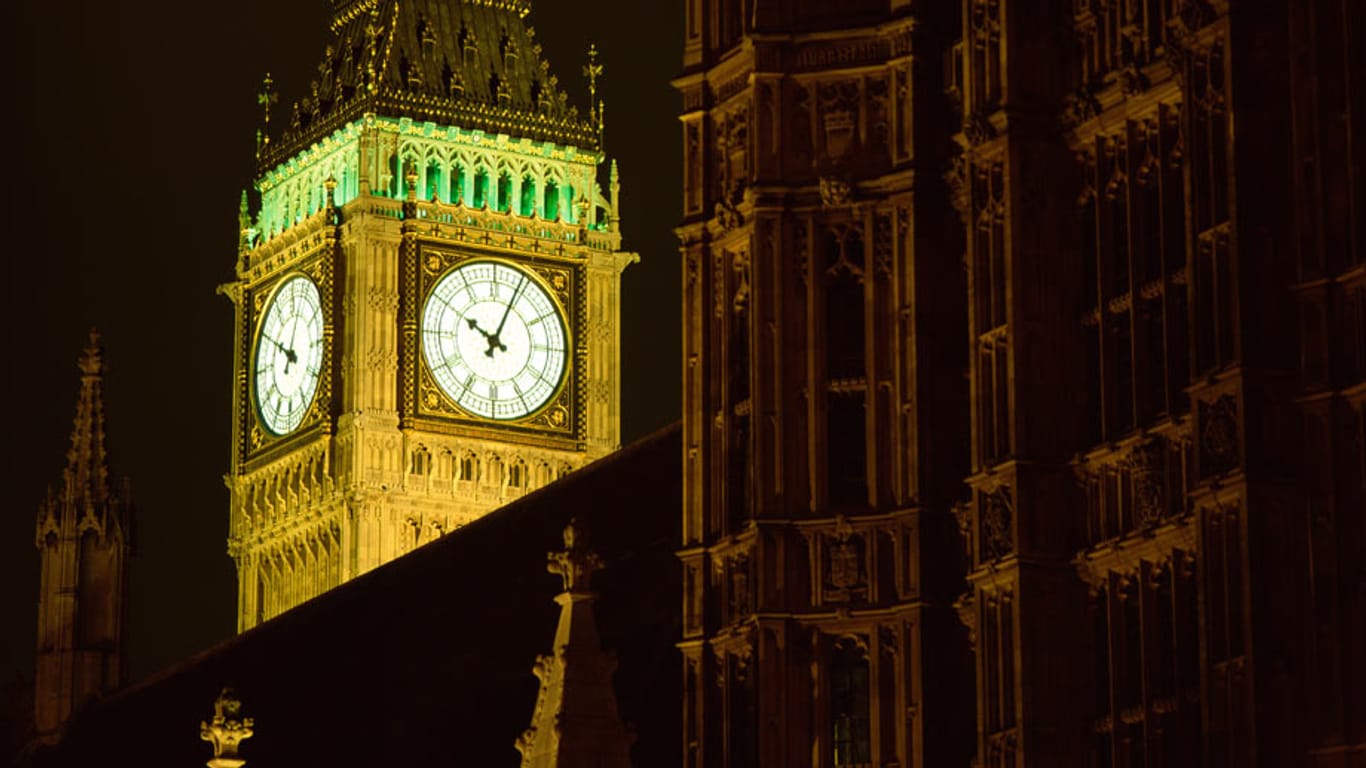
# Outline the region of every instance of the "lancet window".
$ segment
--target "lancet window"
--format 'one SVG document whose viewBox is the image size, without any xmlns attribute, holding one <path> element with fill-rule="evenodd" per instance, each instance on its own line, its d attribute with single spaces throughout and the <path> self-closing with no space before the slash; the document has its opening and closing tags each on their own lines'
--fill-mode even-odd
<svg viewBox="0 0 1366 768">
<path fill-rule="evenodd" d="M 1086 387 L 1093 407 L 1087 408 L 1089 443 L 1114 440 L 1164 416 L 1183 413 L 1189 408 L 1184 389 L 1189 380 L 1188 351 L 1185 188 L 1182 173 L 1183 153 L 1177 108 L 1162 106 L 1150 117 L 1128 122 L 1121 134 L 1095 137 L 1083 154 L 1082 192 L 1078 200 L 1082 272 L 1084 342 L 1086 346 Z"/>
<path fill-rule="evenodd" d="M 1111 460 L 1095 466 L 1084 466 L 1081 470 L 1081 483 L 1086 505 L 1087 542 L 1093 546 L 1140 531 L 1187 512 L 1187 494 L 1193 484 L 1193 454 L 1189 441 L 1153 437 L 1130 446 L 1126 453 L 1113 455 Z"/>
<path fill-rule="evenodd" d="M 529 174 L 524 174 L 521 178 L 521 183 L 518 208 L 518 213 L 523 216 L 530 216 L 536 213 L 536 180 Z"/>
<path fill-rule="evenodd" d="M 497 183 L 497 197 L 494 206 L 498 211 L 506 213 L 511 210 L 513 193 L 512 189 L 513 183 L 510 173 L 504 170 L 499 173 Z"/>
<path fill-rule="evenodd" d="M 745 525 L 751 513 L 753 447 L 752 443 L 750 390 L 751 368 L 750 258 L 746 252 L 727 252 L 722 253 L 721 272 L 716 279 L 724 281 L 725 287 L 721 297 L 729 300 L 720 309 L 726 320 L 726 401 L 728 405 L 730 422 L 727 456 L 728 469 L 726 482 L 728 523 L 731 530 L 738 530 Z"/>
<path fill-rule="evenodd" d="M 466 482 L 476 482 L 479 478 L 479 463 L 476 455 L 471 451 L 467 451 L 461 455 L 459 464 L 460 472 L 459 479 Z"/>
<path fill-rule="evenodd" d="M 513 460 L 508 467 L 508 487 L 515 489 L 522 489 L 528 487 L 528 469 L 525 462 L 519 458 Z"/>
<path fill-rule="evenodd" d="M 1002 44 L 1001 8 L 1002 0 L 971 0 L 969 8 L 969 42 L 972 84 L 971 101 L 972 111 L 981 112 L 989 111 L 999 104 L 1002 96 L 1003 57 Z"/>
<path fill-rule="evenodd" d="M 870 693 L 870 670 L 865 645 L 852 638 L 842 638 L 835 642 L 831 650 L 830 669 L 830 734 L 834 766 L 865 766 L 871 764 Z"/>
<path fill-rule="evenodd" d="M 452 203 L 466 203 L 465 194 L 468 183 L 465 166 L 458 162 L 449 164 L 449 173 L 448 200 Z"/>
<path fill-rule="evenodd" d="M 419 446 L 412 451 L 410 466 L 410 474 L 418 476 L 425 476 L 431 473 L 432 465 L 431 454 L 424 446 Z"/>
<path fill-rule="evenodd" d="M 1170 0 L 1074 0 L 1075 25 L 1080 49 L 1081 76 L 1084 83 L 1100 83 L 1116 73 L 1145 65 L 1157 54 L 1165 43 Z"/>
<path fill-rule="evenodd" d="M 865 247 L 862 233 L 856 226 L 827 229 L 824 236 L 823 306 L 826 345 L 825 354 L 826 477 L 829 503 L 833 506 L 853 507 L 866 505 L 868 500 L 866 407 L 867 403 L 867 344 L 865 318 Z"/>
<path fill-rule="evenodd" d="M 441 200 L 441 193 L 445 186 L 441 182 L 442 165 L 437 158 L 429 158 L 424 168 L 422 185 L 423 193 L 422 200 Z"/>
<path fill-rule="evenodd" d="M 559 185 L 554 179 L 547 179 L 544 186 L 543 205 L 543 217 L 548 220 L 557 220 L 560 216 Z"/>
<path fill-rule="evenodd" d="M 1092 641 L 1093 690 L 1092 765 L 1176 765 L 1200 751 L 1201 718 L 1198 626 L 1199 609 L 1195 563 L 1187 552 L 1175 551 L 1163 562 L 1140 561 L 1132 572 L 1102 574 L 1092 593 L 1093 636 Z"/>
<path fill-rule="evenodd" d="M 986 759 L 984 764 L 992 768 L 1004 768 L 1015 765 L 1016 726 L 1017 722 L 1015 691 L 1014 630 L 1013 593 L 1009 591 L 982 594 L 978 641 L 981 660 L 980 671 L 982 675 L 981 690 L 984 699 L 980 705 L 986 730 Z"/>
<path fill-rule="evenodd" d="M 758 720 L 755 678 L 757 671 L 749 655 L 729 654 L 727 660 L 726 691 L 728 722 L 727 736 L 729 741 L 728 748 L 730 768 L 756 768 L 758 764 Z"/>
<path fill-rule="evenodd" d="M 488 205 L 489 199 L 489 178 L 487 170 L 481 167 L 476 170 L 474 175 L 471 202 L 472 207 L 477 208 L 483 208 Z"/>
</svg>

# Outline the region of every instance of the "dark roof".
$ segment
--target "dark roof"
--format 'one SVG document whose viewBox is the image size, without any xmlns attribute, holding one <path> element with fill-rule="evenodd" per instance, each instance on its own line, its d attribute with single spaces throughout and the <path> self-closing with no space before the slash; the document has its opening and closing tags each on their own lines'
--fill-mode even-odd
<svg viewBox="0 0 1366 768">
<path fill-rule="evenodd" d="M 267 145 L 262 158 L 262 170 L 267 170 L 366 113 L 444 124 L 595 149 L 598 145 L 596 129 L 567 103 L 526 19 L 531 0 L 333 0 L 332 39 L 318 68 L 319 77 L 298 102 L 276 110 L 273 122 L 284 122 L 283 137 Z"/>
<path fill-rule="evenodd" d="M 531 722 L 538 684 L 531 671 L 537 655 L 551 652 L 561 578 L 546 571 L 547 553 L 563 548 L 562 530 L 573 515 L 586 522 L 593 546 L 608 567 L 593 579 L 602 645 L 620 659 L 614 682 L 622 719 L 637 730 L 632 764 L 667 767 L 679 765 L 681 661 L 674 645 L 679 636 L 680 578 L 676 557 L 681 516 L 680 429 L 675 424 L 407 555 L 370 572 L 148 680 L 87 707 L 73 719 L 60 746 L 35 756 L 36 764 L 176 766 L 204 764 L 212 752 L 197 736 L 222 686 L 233 686 L 257 732 L 240 749 L 249 766 L 519 765 L 514 742 Z"/>
</svg>

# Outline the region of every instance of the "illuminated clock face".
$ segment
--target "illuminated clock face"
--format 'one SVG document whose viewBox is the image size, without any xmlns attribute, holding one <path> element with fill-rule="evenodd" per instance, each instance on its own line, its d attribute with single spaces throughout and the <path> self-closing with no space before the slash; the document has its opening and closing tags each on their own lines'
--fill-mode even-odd
<svg viewBox="0 0 1366 768">
<path fill-rule="evenodd" d="M 441 389 L 465 411 L 480 417 L 505 421 L 524 417 L 540 409 L 557 392 L 565 371 L 567 345 L 564 320 L 560 308 L 536 279 L 522 270 L 502 262 L 474 261 L 465 263 L 441 277 L 427 298 L 422 317 L 422 345 L 427 364 Z"/>
<path fill-rule="evenodd" d="M 262 423 L 274 435 L 286 435 L 299 426 L 316 393 L 323 357 L 323 317 L 319 292 L 315 284 L 305 276 L 295 276 L 284 281 L 271 298 L 260 325 L 255 354 L 255 399 Z"/>
</svg>

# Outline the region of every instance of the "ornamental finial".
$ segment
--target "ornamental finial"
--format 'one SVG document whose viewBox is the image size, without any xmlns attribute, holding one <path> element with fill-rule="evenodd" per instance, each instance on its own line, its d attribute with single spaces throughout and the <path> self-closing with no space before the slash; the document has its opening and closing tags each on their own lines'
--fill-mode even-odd
<svg viewBox="0 0 1366 768">
<path fill-rule="evenodd" d="M 598 132 L 599 143 L 601 146 L 603 135 L 603 120 L 604 104 L 597 96 L 597 80 L 604 74 L 604 67 L 598 61 L 598 52 L 595 44 L 590 43 L 588 54 L 588 63 L 583 70 L 584 75 L 588 78 L 590 94 L 590 115 Z"/>
<path fill-rule="evenodd" d="M 278 94 L 275 89 L 272 77 L 267 71 L 261 89 L 257 95 L 258 105 L 263 108 L 263 128 L 258 132 L 257 149 L 257 156 L 258 160 L 270 140 L 270 129 L 271 109 L 272 105 L 278 102 Z"/>
<path fill-rule="evenodd" d="M 239 245 L 238 252 L 240 256 L 251 250 L 255 237 L 255 232 L 249 206 L 248 194 L 245 189 L 241 191 L 238 216 L 239 230 Z"/>
<path fill-rule="evenodd" d="M 214 757 L 205 764 L 210 768 L 239 768 L 246 763 L 238 755 L 239 744 L 253 735 L 254 718 L 241 716 L 242 702 L 236 698 L 232 688 L 224 687 L 214 703 L 214 715 L 210 721 L 201 723 L 201 739 L 212 744 L 214 752 Z"/>
<path fill-rule="evenodd" d="M 565 550 L 548 554 L 548 571 L 562 576 L 565 593 L 578 594 L 589 593 L 592 574 L 603 567 L 601 559 L 589 547 L 587 531 L 577 518 L 573 518 L 563 531 Z"/>
</svg>

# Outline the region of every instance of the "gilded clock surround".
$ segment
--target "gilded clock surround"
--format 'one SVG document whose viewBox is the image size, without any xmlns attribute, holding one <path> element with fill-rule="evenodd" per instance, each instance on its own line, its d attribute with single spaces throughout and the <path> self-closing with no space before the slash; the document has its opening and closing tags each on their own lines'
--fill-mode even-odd
<svg viewBox="0 0 1366 768">
<path fill-rule="evenodd" d="M 526 261 L 492 252 L 472 249 L 454 249 L 440 244 L 418 241 L 415 257 L 406 267 L 415 273 L 417 301 L 409 308 L 417 331 L 409 344 L 405 339 L 402 363 L 405 369 L 417 371 L 415 386 L 408 394 L 406 411 L 412 414 L 412 424 L 437 431 L 447 431 L 455 425 L 482 434 L 500 434 L 515 440 L 550 440 L 566 446 L 582 444 L 585 439 L 582 411 L 582 376 L 575 363 L 588 351 L 575 343 L 586 334 L 586 313 L 580 306 L 581 287 L 587 276 L 586 265 L 571 258 L 541 257 L 534 261 Z M 526 417 L 507 421 L 496 421 L 472 415 L 463 409 L 439 386 L 426 363 L 421 347 L 421 313 L 434 287 L 443 277 L 464 264 L 486 261 L 502 263 L 526 273 L 540 285 L 556 304 L 564 324 L 566 353 L 565 370 L 549 399 Z"/>
<path fill-rule="evenodd" d="M 241 319 L 237 393 L 237 420 L 246 427 L 237 431 L 246 438 L 238 442 L 239 460 L 254 463 L 267 460 L 277 452 L 289 450 L 296 443 L 305 442 L 327 428 L 327 421 L 332 409 L 334 316 L 333 261 L 327 243 L 316 242 L 315 247 L 288 261 L 285 269 L 253 284 L 241 288 L 250 311 Z M 264 425 L 256 405 L 254 374 L 256 349 L 263 320 L 271 299 L 279 286 L 295 276 L 304 276 L 318 289 L 323 316 L 322 331 L 323 353 L 318 380 L 312 400 L 299 424 L 285 434 L 276 434 Z"/>
<path fill-rule="evenodd" d="M 267 432 L 275 436 L 288 435 L 300 427 L 312 408 L 317 395 L 317 379 L 321 377 L 321 371 L 326 359 L 322 357 L 322 328 L 325 321 L 325 311 L 322 307 L 321 294 L 315 282 L 301 273 L 286 274 L 275 282 L 270 295 L 256 323 L 252 347 L 252 362 L 249 377 L 251 384 L 251 398 L 258 421 L 262 423 Z M 279 306 L 285 289 L 296 281 L 305 281 L 316 298 L 318 314 L 318 337 L 316 341 L 320 349 L 319 369 L 312 374 L 313 381 L 299 422 L 282 427 L 270 424 L 262 399 L 261 386 L 264 374 L 261 369 L 262 347 L 269 315 Z M 291 346 L 285 353 L 290 356 L 286 366 L 297 363 L 302 369 L 307 367 L 307 359 L 294 359 L 299 351 L 291 341 Z M 309 387 L 311 382 L 303 381 L 302 386 Z M 314 343 L 305 338 L 307 344 Z M 305 378 L 309 376 L 305 370 Z"/>
</svg>

